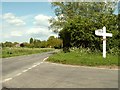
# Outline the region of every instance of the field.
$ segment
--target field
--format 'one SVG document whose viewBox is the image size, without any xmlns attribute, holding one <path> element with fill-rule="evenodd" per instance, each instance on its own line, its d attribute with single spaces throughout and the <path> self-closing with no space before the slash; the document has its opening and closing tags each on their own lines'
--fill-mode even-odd
<svg viewBox="0 0 120 90">
<path fill-rule="evenodd" d="M 47 48 L 2 48 L 2 55 L 0 57 L 4 58 L 9 57 L 17 56 L 26 55 L 40 53 L 50 51 L 55 49 Z"/>
<path fill-rule="evenodd" d="M 84 50 L 74 50 L 68 53 L 61 52 L 57 53 L 52 56 L 51 55 L 47 61 L 53 62 L 55 63 L 68 64 L 73 65 L 88 66 L 99 66 L 106 67 L 104 66 L 117 67 L 118 65 L 118 55 L 115 55 L 107 54 L 107 56 L 105 60 L 102 56 L 102 52 L 95 52 L 97 53 L 93 52 L 87 52 L 87 51 L 83 49 Z"/>
</svg>

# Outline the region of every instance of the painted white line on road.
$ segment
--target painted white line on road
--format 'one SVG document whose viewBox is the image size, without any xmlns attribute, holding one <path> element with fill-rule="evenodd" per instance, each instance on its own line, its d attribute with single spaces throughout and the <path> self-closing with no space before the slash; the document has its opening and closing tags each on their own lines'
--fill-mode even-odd
<svg viewBox="0 0 120 90">
<path fill-rule="evenodd" d="M 47 58 L 44 58 L 43 62 L 49 58 L 50 57 L 45 57 Z"/>
<path fill-rule="evenodd" d="M 68 67 L 76 67 L 80 68 L 80 67 L 84 68 L 97 69 L 110 70 L 119 70 L 117 69 L 111 69 L 107 68 L 95 67 L 84 66 L 80 66 L 68 65 L 61 64 L 48 62 L 44 62 L 47 63 L 49 63 L 55 65 L 63 66 Z"/>
<path fill-rule="evenodd" d="M 21 71 L 23 72 L 27 72 L 29 70 L 27 69 L 25 70 Z"/>
<path fill-rule="evenodd" d="M 35 65 L 40 65 L 42 63 L 38 63 Z"/>
<path fill-rule="evenodd" d="M 27 69 L 29 70 L 33 68 L 31 68 L 31 67 Z"/>
<path fill-rule="evenodd" d="M 23 73 L 19 73 L 14 76 L 18 76 L 22 74 Z"/>
<path fill-rule="evenodd" d="M 36 67 L 38 65 L 33 65 L 32 68 Z"/>
<path fill-rule="evenodd" d="M 4 80 L 2 81 L 5 82 L 11 80 L 13 78 L 8 78 Z"/>
<path fill-rule="evenodd" d="M 31 67 L 27 69 L 29 70 L 43 63 L 45 63 L 43 62 L 49 58 L 50 57 L 45 57 L 47 58 L 44 58 L 42 62 L 38 63 L 33 63 L 35 64 Z M 24 71 L 23 70 L 23 72 L 24 72 Z"/>
<path fill-rule="evenodd" d="M 28 71 L 29 70 L 41 64 L 47 59 L 49 58 L 47 57 L 45 58 L 44 58 L 42 62 L 38 63 L 34 63 L 34 65 L 33 66 L 28 68 L 28 69 L 22 71 L 23 73 Z M 22 73 L 20 73 L 16 74 L 13 78 L 8 78 L 2 81 L 3 82 L 5 82 L 11 80 L 15 77 L 20 76 Z"/>
</svg>

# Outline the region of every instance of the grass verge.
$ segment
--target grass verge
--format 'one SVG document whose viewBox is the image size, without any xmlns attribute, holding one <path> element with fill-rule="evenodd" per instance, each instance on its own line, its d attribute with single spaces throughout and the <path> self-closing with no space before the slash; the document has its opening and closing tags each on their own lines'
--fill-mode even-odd
<svg viewBox="0 0 120 90">
<path fill-rule="evenodd" d="M 54 50 L 55 49 L 47 48 L 4 48 L 2 49 L 2 53 L 1 57 L 3 58 L 16 56 L 27 55 L 31 54 L 35 54 L 39 53 L 46 52 Z"/>
<path fill-rule="evenodd" d="M 72 51 L 68 53 L 60 52 L 49 57 L 47 61 L 53 62 L 55 63 L 68 64 L 73 65 L 88 66 L 110 66 L 114 67 L 118 66 L 118 57 L 117 55 L 113 55 L 107 54 L 107 57 L 105 59 L 102 57 L 102 53 L 95 53 L 91 52 L 91 53 L 86 52 L 82 52 L 79 50 L 75 51 Z"/>
</svg>

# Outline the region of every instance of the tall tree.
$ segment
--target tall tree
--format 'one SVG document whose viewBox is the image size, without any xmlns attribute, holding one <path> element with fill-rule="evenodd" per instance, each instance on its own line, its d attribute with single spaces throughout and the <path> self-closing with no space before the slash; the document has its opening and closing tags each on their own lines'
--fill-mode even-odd
<svg viewBox="0 0 120 90">
<path fill-rule="evenodd" d="M 51 4 L 55 7 L 55 13 L 57 17 L 57 19 L 53 18 L 49 21 L 52 23 L 50 28 L 52 28 L 54 32 L 59 32 L 60 37 L 63 39 L 63 43 L 63 50 L 68 50 L 72 42 L 72 45 L 76 45 L 78 46 L 83 45 L 85 47 L 90 47 L 89 42 L 93 43 L 92 45 L 94 46 L 93 40 L 98 42 L 94 35 L 94 30 L 97 29 L 102 28 L 106 23 L 108 19 L 105 17 L 110 18 L 105 15 L 107 14 L 111 15 L 114 9 L 115 3 L 111 2 L 106 3 L 104 2 L 90 2 L 92 3 L 84 2 L 55 2 Z M 66 49 L 64 49 L 64 48 L 68 48 Z M 77 44 L 80 43 L 82 44 Z"/>
<path fill-rule="evenodd" d="M 32 39 L 34 38 L 30 38 L 30 44 L 32 44 L 34 40 Z"/>
</svg>

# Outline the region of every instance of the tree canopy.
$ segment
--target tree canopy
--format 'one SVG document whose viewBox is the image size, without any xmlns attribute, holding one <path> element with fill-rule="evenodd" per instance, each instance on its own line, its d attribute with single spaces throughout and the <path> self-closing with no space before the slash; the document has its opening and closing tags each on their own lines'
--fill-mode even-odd
<svg viewBox="0 0 120 90">
<path fill-rule="evenodd" d="M 104 25 L 105 26 L 106 26 L 108 32 L 113 34 L 113 37 L 107 39 L 107 50 L 109 50 L 111 48 L 117 47 L 118 45 L 118 36 L 119 38 L 118 30 L 118 26 L 117 21 L 118 17 L 117 16 L 113 14 L 115 7 L 116 3 L 114 2 L 106 2 L 108 3 L 102 2 L 54 2 L 52 3 L 51 3 L 54 8 L 57 19 L 56 18 L 52 18 L 50 21 L 51 25 L 50 27 L 54 32 L 58 32 L 60 36 L 63 40 L 63 50 L 69 50 L 70 47 L 80 47 L 89 48 L 95 50 L 95 49 L 100 50 L 101 50 L 102 46 L 101 41 L 102 43 L 101 37 L 97 37 L 95 34 L 95 30 L 98 29 L 102 29 Z"/>
</svg>

